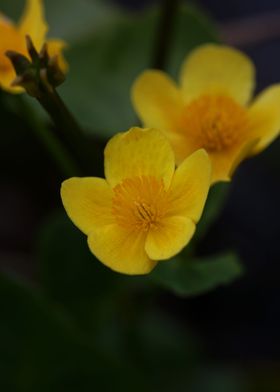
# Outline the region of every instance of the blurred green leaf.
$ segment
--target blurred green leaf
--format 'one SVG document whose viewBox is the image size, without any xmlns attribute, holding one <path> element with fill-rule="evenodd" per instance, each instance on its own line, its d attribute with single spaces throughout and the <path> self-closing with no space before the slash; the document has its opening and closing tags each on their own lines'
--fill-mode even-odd
<svg viewBox="0 0 280 392">
<path fill-rule="evenodd" d="M 20 284 L 0 276 L 0 311 L 1 315 L 0 326 L 0 390 L 7 392 L 66 392 L 87 391 L 97 386 L 101 388 L 107 386 L 112 388 L 114 384 L 112 379 L 117 380 L 116 376 L 120 370 L 120 366 L 116 363 L 112 363 L 99 354 L 89 342 L 85 341 L 62 311 L 48 303 L 45 298 L 34 291 Z M 111 381 L 104 375 L 110 373 Z"/>
<path fill-rule="evenodd" d="M 117 7 L 107 4 L 107 2 L 103 0 L 59 0 L 43 0 L 46 18 L 49 28 L 48 37 L 61 38 L 72 42 L 76 42 L 94 33 L 97 29 L 104 28 L 114 20 L 120 13 Z M 0 0 L 0 11 L 14 21 L 17 22 L 22 14 L 25 4 L 27 0 L 16 0 L 10 1 L 4 0 Z"/>
<path fill-rule="evenodd" d="M 83 336 L 92 343 L 97 350 L 102 353 L 114 363 L 120 363 L 121 369 L 128 369 L 127 382 L 137 378 L 137 384 L 132 389 L 137 390 L 143 389 L 143 382 L 147 391 L 155 390 L 160 385 L 162 391 L 170 391 L 171 386 L 175 392 L 178 385 L 183 386 L 190 381 L 190 374 L 197 358 L 196 347 L 186 328 L 158 310 L 154 300 L 156 292 L 151 290 L 145 290 L 145 285 L 149 284 L 148 288 L 154 287 L 148 277 L 127 277 L 111 271 L 100 263 L 88 250 L 85 236 L 73 225 L 65 214 L 59 213 L 48 221 L 42 233 L 40 244 L 40 259 L 43 264 L 41 272 L 44 293 L 50 300 L 63 308 Z"/>
<path fill-rule="evenodd" d="M 49 37 L 59 37 L 68 41 L 70 46 L 94 34 L 96 30 L 105 29 L 119 17 L 121 13 L 118 8 L 108 4 L 105 0 L 60 0 L 59 2 L 56 0 L 45 0 L 46 13 L 46 17 L 50 28 Z"/>
<path fill-rule="evenodd" d="M 135 311 L 132 317 L 130 313 L 118 321 L 120 329 L 115 329 L 120 343 L 121 351 L 126 351 L 126 361 L 121 357 L 119 350 L 111 351 L 111 356 L 101 354 L 92 343 L 94 339 L 86 339 L 74 326 L 62 310 L 35 291 L 0 275 L 0 310 L 1 314 L 0 327 L 0 389 L 6 392 L 86 392 L 90 390 L 115 391 L 140 391 L 144 389 L 148 392 L 156 390 L 178 392 L 187 389 L 198 391 L 205 389 L 190 389 L 190 385 L 197 385 L 198 359 L 196 344 L 184 326 L 160 312 L 156 311 L 150 300 L 146 309 Z M 110 327 L 114 329 L 115 324 L 104 324 L 102 330 Z M 110 344 L 108 332 L 102 336 Z"/>
<path fill-rule="evenodd" d="M 244 374 L 244 372 L 232 367 L 225 364 L 217 364 L 209 363 L 194 373 L 194 377 L 193 384 L 189 387 L 189 392 L 231 392 L 248 392 L 248 383 Z"/>
<path fill-rule="evenodd" d="M 60 0 L 47 0 L 45 4 L 48 23 L 50 27 L 50 36 L 62 38 L 68 42 L 69 46 L 66 56 L 70 65 L 70 70 L 67 80 L 60 90 L 63 97 L 70 108 L 84 127 L 90 131 L 107 138 L 119 131 L 125 130 L 138 123 L 130 101 L 130 90 L 133 82 L 140 72 L 151 66 L 153 59 L 153 52 L 159 20 L 159 9 L 155 8 L 138 14 L 123 13 L 117 8 L 102 0 Z M 176 19 L 172 48 L 170 52 L 167 71 L 176 76 L 184 56 L 196 46 L 202 43 L 217 40 L 217 35 L 213 26 L 201 12 L 190 6 L 182 5 Z M 10 2 L 0 0 L 0 9 L 8 15 L 14 18 L 18 18 L 23 9 L 24 0 L 17 0 Z"/>
<path fill-rule="evenodd" d="M 159 264 L 150 276 L 153 281 L 181 296 L 192 296 L 202 294 L 216 288 L 221 285 L 229 284 L 230 283 L 242 275 L 243 269 L 236 256 L 231 253 L 225 253 L 203 259 L 193 259 L 185 260 L 179 256 L 171 261 L 161 262 Z"/>
<path fill-rule="evenodd" d="M 150 281 L 144 277 L 128 276 L 114 272 L 97 260 L 88 248 L 86 236 L 75 227 L 67 216 L 65 212 L 58 212 L 49 218 L 43 227 L 39 236 L 38 255 L 40 262 L 40 273 L 42 289 L 49 299 L 61 305 L 75 321 L 78 326 L 92 334 L 93 330 L 97 331 L 103 323 L 110 323 L 117 313 L 127 308 L 130 313 L 134 298 L 137 302 L 137 295 L 146 292 L 145 287 L 151 287 Z"/>
<path fill-rule="evenodd" d="M 189 4 L 187 6 L 182 3 L 174 24 L 174 32 L 171 51 L 170 52 L 167 70 L 177 81 L 181 65 L 187 54 L 197 46 L 207 42 L 218 42 L 219 40 L 218 32 L 214 23 L 204 12 L 202 9 L 193 6 Z"/>
<path fill-rule="evenodd" d="M 50 299 L 63 305 L 76 320 L 80 326 L 84 327 L 91 330 L 96 323 L 96 314 L 98 310 L 104 306 L 109 312 L 110 306 L 110 298 L 116 296 L 116 292 L 120 294 L 124 288 L 123 282 L 126 277 L 111 271 L 96 259 L 88 249 L 86 237 L 73 225 L 64 212 L 52 215 L 44 227 L 41 234 L 39 244 L 39 258 L 41 262 L 41 282 L 45 293 Z"/>
<path fill-rule="evenodd" d="M 158 10 L 154 9 L 139 15 L 129 15 L 115 18 L 114 22 L 102 29 L 96 30 L 94 34 L 76 45 L 70 46 L 67 57 L 70 64 L 70 71 L 67 81 L 61 88 L 61 93 L 68 104 L 84 127 L 104 137 L 108 138 L 117 132 L 125 130 L 138 123 L 130 101 L 130 90 L 133 82 L 140 72 L 151 66 L 159 15 Z M 183 58 L 191 49 L 202 43 L 216 40 L 216 35 L 213 28 L 203 15 L 193 8 L 182 6 L 176 22 L 168 70 L 176 74 Z"/>
<path fill-rule="evenodd" d="M 213 185 L 210 189 L 209 193 L 203 213 L 201 218 L 197 225 L 194 241 L 199 240 L 204 236 L 211 226 L 217 219 L 222 212 L 224 206 L 226 202 L 230 189 L 230 183 L 226 182 L 221 182 Z"/>
<path fill-rule="evenodd" d="M 148 380 L 152 390 L 157 390 L 169 392 L 183 391 L 188 389 L 194 370 L 197 366 L 200 358 L 197 341 L 184 324 L 180 324 L 173 316 L 164 313 L 153 307 L 149 306 L 147 311 L 141 313 L 139 317 L 135 321 L 135 326 L 130 337 L 131 339 L 131 350 L 133 350 L 132 356 L 135 362 L 139 364 L 143 370 L 145 379 Z"/>
</svg>

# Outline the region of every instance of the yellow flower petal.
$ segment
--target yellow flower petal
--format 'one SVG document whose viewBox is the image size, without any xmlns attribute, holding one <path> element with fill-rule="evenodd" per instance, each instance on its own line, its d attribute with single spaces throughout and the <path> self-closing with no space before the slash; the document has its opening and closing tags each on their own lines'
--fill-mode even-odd
<svg viewBox="0 0 280 392">
<path fill-rule="evenodd" d="M 174 215 L 178 215 L 190 218 L 195 222 L 196 222 L 200 219 L 208 193 L 211 181 L 211 163 L 207 153 L 202 149 L 200 149 L 184 160 L 177 169 L 173 178 L 169 192 L 169 202 L 168 213 Z"/>
<path fill-rule="evenodd" d="M 167 140 L 160 131 L 153 129 L 132 128 L 127 132 L 118 134 L 109 141 L 105 149 L 105 175 L 109 184 L 113 187 L 120 183 L 124 178 L 129 178 L 143 176 L 152 176 L 163 180 L 166 187 L 168 187 L 174 172 L 175 165 L 174 160 L 174 154 L 172 149 Z"/>
<path fill-rule="evenodd" d="M 119 272 L 131 275 L 147 274 L 155 267 L 156 262 L 149 259 L 144 249 L 146 233 L 134 231 L 128 231 L 115 224 L 114 224 L 95 229 L 91 232 L 88 238 L 88 244 L 92 252 L 100 261 L 113 270 Z"/>
<path fill-rule="evenodd" d="M 181 79 L 184 97 L 187 102 L 188 102 L 204 94 L 220 94 L 230 96 L 244 106 L 251 98 L 255 84 L 255 69 L 253 64 L 247 56 L 238 50 L 225 46 L 211 44 L 207 44 L 197 48 L 188 56 L 183 64 L 181 72 Z"/>
<path fill-rule="evenodd" d="M 233 148 L 223 151 L 209 154 L 212 164 L 212 184 L 221 181 L 230 181 L 231 177 L 238 166 L 242 161 L 252 153 L 254 147 L 258 141 L 258 139 L 252 139 L 254 140 L 245 141 L 240 145 L 234 146 Z"/>
<path fill-rule="evenodd" d="M 179 216 L 174 216 L 166 218 L 161 222 L 161 226 L 155 229 L 149 231 L 145 245 L 145 249 L 149 257 L 154 260 L 162 260 L 167 259 L 172 257 L 182 250 L 189 242 L 193 235 L 195 230 L 195 226 L 193 222 L 189 219 L 185 217 Z"/>
<path fill-rule="evenodd" d="M 58 55 L 58 61 L 60 68 L 63 72 L 67 72 L 68 70 L 68 65 L 64 58 L 63 54 L 63 50 L 67 47 L 67 43 L 66 45 L 65 41 L 57 39 L 51 39 L 47 41 L 48 47 L 48 53 L 51 57 L 54 56 Z"/>
<path fill-rule="evenodd" d="M 238 153 L 235 157 L 230 169 L 229 174 L 229 178 L 231 178 L 237 168 L 242 161 L 253 153 L 255 146 L 258 144 L 259 140 L 260 139 L 252 139 L 254 140 L 250 140 L 244 143 Z"/>
<path fill-rule="evenodd" d="M 263 91 L 256 99 L 252 105 L 249 109 L 250 127 L 248 134 L 250 138 L 258 138 L 259 141 L 252 152 L 257 153 L 261 151 L 265 148 L 279 135 L 280 127 L 280 84 L 277 84 L 270 87 Z"/>
<path fill-rule="evenodd" d="M 112 206 L 112 192 L 107 183 L 104 179 L 92 177 L 86 178 L 71 178 L 63 182 L 61 189 L 61 195 L 64 207 L 68 215 L 75 225 L 83 232 L 87 235 L 96 226 L 102 226 L 111 223 L 113 219 L 111 210 Z"/>
<path fill-rule="evenodd" d="M 42 0 L 27 0 L 26 6 L 23 14 L 19 24 L 19 30 L 22 35 L 30 35 L 37 50 L 40 50 L 44 42 L 46 33 L 47 33 L 48 27 L 44 17 L 44 11 L 43 4 Z"/>
<path fill-rule="evenodd" d="M 16 77 L 16 75 L 12 67 L 11 68 L 11 69 L 2 73 L 0 71 L 0 88 L 1 88 L 6 91 L 13 94 L 23 93 L 24 91 L 24 89 L 20 87 L 11 87 L 11 84 Z"/>
<path fill-rule="evenodd" d="M 161 130 L 172 129 L 176 126 L 183 110 L 183 102 L 181 93 L 173 81 L 163 72 L 154 70 L 150 70 L 142 73 L 136 80 L 132 88 L 132 101 L 135 109 L 139 117 L 145 126 L 153 128 L 157 128 Z"/>
<path fill-rule="evenodd" d="M 0 14 L 0 77 L 0 87 L 5 90 L 11 93 L 15 93 L 24 91 L 20 88 L 15 88 L 11 87 L 12 81 L 16 78 L 16 74 L 10 61 L 5 54 L 7 50 L 12 50 L 22 52 L 24 48 L 24 41 L 11 21 Z"/>
<path fill-rule="evenodd" d="M 231 149 L 231 150 L 220 152 L 213 153 L 209 154 L 212 164 L 212 184 L 221 181 L 226 181 L 224 182 L 230 181 L 231 177 L 230 176 L 232 169 L 234 163 L 238 155 L 238 151 L 235 149 Z"/>
</svg>

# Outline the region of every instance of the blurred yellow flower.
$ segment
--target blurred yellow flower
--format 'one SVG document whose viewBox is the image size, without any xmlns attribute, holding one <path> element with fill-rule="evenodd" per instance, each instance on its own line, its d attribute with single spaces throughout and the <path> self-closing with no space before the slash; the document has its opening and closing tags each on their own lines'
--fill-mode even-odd
<svg viewBox="0 0 280 392">
<path fill-rule="evenodd" d="M 105 149 L 105 179 L 92 177 L 84 178 L 71 178 L 63 182 L 61 192 L 62 200 L 68 216 L 81 231 L 88 236 L 88 244 L 91 251 L 99 260 L 112 269 L 119 272 L 129 274 L 147 274 L 154 268 L 158 260 L 169 259 L 186 246 L 194 234 L 196 222 L 200 219 L 211 181 L 211 165 L 208 156 L 204 150 L 198 150 L 189 157 L 175 170 L 175 160 L 173 150 L 165 137 L 160 131 L 153 129 L 132 128 L 127 132 L 118 134 L 109 141 Z"/>
<path fill-rule="evenodd" d="M 255 85 L 255 71 L 254 66 L 248 57 L 239 51 L 226 46 L 207 44 L 196 49 L 187 57 L 182 66 L 179 87 L 163 72 L 155 70 L 147 70 L 140 75 L 135 82 L 132 89 L 132 99 L 135 109 L 146 127 L 155 127 L 163 131 L 170 141 L 175 152 L 176 162 L 179 163 L 190 154 L 200 148 L 204 148 L 209 154 L 213 167 L 213 182 L 221 180 L 229 180 L 236 166 L 247 156 L 260 152 L 265 148 L 278 136 L 280 127 L 280 84 L 273 85 L 263 92 L 249 105 Z"/>
<path fill-rule="evenodd" d="M 48 27 L 44 18 L 44 12 L 43 5 L 41 0 L 27 0 L 26 6 L 24 12 L 18 25 L 13 24 L 7 17 L 0 13 L 0 87 L 9 92 L 14 93 L 23 92 L 24 90 L 19 87 L 11 87 L 11 83 L 15 78 L 15 72 L 10 60 L 5 56 L 6 51 L 10 50 L 18 52 L 28 57 L 29 57 L 26 49 L 25 36 L 29 34 L 37 50 L 39 51 L 45 41 Z M 62 40 L 47 40 L 49 56 L 58 55 L 59 57 L 59 64 L 63 71 L 66 71 L 67 65 L 61 54 L 65 44 Z"/>
</svg>

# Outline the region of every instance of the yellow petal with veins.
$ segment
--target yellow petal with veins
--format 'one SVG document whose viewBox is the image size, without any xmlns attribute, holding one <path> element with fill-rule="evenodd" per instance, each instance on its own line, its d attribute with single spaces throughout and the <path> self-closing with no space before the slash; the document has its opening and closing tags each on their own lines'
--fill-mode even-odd
<svg viewBox="0 0 280 392">
<path fill-rule="evenodd" d="M 167 188 L 170 183 L 174 172 L 175 164 L 175 160 L 173 151 L 167 140 L 160 131 L 153 129 L 148 130 L 139 128 L 131 128 L 128 132 L 120 133 L 113 137 L 108 143 L 105 149 L 105 176 L 109 184 L 113 187 L 127 178 L 146 176 L 152 176 L 156 178 L 162 179 Z"/>
<path fill-rule="evenodd" d="M 211 182 L 212 167 L 209 157 L 205 150 L 200 149 L 187 158 L 180 164 L 175 173 L 168 193 L 168 202 L 169 200 L 168 211 L 168 215 L 177 215 L 187 217 L 196 222 L 200 219 L 206 200 Z"/>
<path fill-rule="evenodd" d="M 113 270 L 119 272 L 131 275 L 136 275 L 147 274 L 155 267 L 157 263 L 149 258 L 145 251 L 144 247 L 146 236 L 146 232 L 128 231 L 115 224 L 113 224 L 100 228 L 95 228 L 90 234 L 88 238 L 88 244 L 92 252 L 100 261 Z"/>
<path fill-rule="evenodd" d="M 135 81 L 132 88 L 132 100 L 135 110 L 145 126 L 159 129 L 163 131 L 176 129 L 184 106 L 182 96 L 176 84 L 163 72 L 155 70 L 149 70 L 142 73 Z"/>
<path fill-rule="evenodd" d="M 171 258 L 179 252 L 188 244 L 192 237 L 195 231 L 195 226 L 191 219 L 185 217 L 179 216 L 171 216 L 163 219 L 159 227 L 149 231 L 145 245 L 145 249 L 149 257 L 154 260 L 163 260 Z"/>
<path fill-rule="evenodd" d="M 246 105 L 252 96 L 255 85 L 255 69 L 253 64 L 247 56 L 238 50 L 225 46 L 210 44 L 200 46 L 196 49 L 188 56 L 183 64 L 181 72 L 181 82 L 184 96 L 186 103 L 204 94 L 216 94 L 229 96 L 242 105 Z"/>
<path fill-rule="evenodd" d="M 61 196 L 64 207 L 69 217 L 78 228 L 86 234 L 89 234 L 94 227 L 100 227 L 112 223 L 113 219 L 111 210 L 112 206 L 112 192 L 107 183 L 104 179 L 91 177 L 87 178 L 77 178 L 73 177 L 63 182 L 61 189 Z"/>
</svg>

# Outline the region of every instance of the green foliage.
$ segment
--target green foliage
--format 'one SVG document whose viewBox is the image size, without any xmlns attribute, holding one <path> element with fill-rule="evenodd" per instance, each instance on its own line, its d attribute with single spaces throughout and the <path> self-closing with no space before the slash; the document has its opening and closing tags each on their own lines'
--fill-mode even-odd
<svg viewBox="0 0 280 392">
<path fill-rule="evenodd" d="M 41 261 L 41 273 L 43 290 L 48 297 L 57 302 L 62 303 L 65 307 L 75 318 L 77 323 L 84 327 L 93 328 L 96 317 L 96 312 L 102 307 L 110 309 L 110 297 L 116 298 L 116 294 L 121 295 L 124 287 L 123 282 L 126 278 L 121 275 L 112 273 L 97 260 L 88 250 L 86 238 L 70 221 L 64 212 L 52 217 L 46 225 L 42 233 L 39 249 L 39 257 Z"/>
<path fill-rule="evenodd" d="M 128 14 L 124 15 L 118 9 L 111 6 L 105 1 L 97 0 L 92 1 L 80 0 L 78 8 L 79 15 L 77 19 L 77 0 L 49 0 L 45 2 L 47 20 L 50 27 L 50 32 L 49 36 L 62 38 L 66 40 L 69 46 L 66 56 L 71 68 L 66 83 L 60 88 L 61 94 L 82 125 L 90 132 L 107 138 L 119 131 L 123 131 L 138 123 L 130 101 L 130 89 L 133 82 L 140 72 L 150 67 L 153 61 L 153 53 L 160 9 L 156 8 L 144 12 L 140 15 Z M 171 51 L 170 51 L 167 71 L 176 77 L 181 63 L 186 54 L 196 46 L 205 42 L 216 41 L 217 37 L 214 27 L 204 15 L 193 7 L 182 5 L 177 16 Z M 19 17 L 24 1 L 17 0 L 13 3 L 0 0 L 0 9 L 8 15 L 15 18 Z"/>
<path fill-rule="evenodd" d="M 64 392 L 86 391 L 87 383 L 89 376 L 98 384 L 100 380 L 101 371 L 105 369 L 108 365 L 103 356 L 98 354 L 96 350 L 78 334 L 65 315 L 56 308 L 50 305 L 45 299 L 26 287 L 20 284 L 0 276 L 0 311 L 1 315 L 0 330 L 0 389 L 6 392 L 47 392 L 51 391 Z"/>
<path fill-rule="evenodd" d="M 7 338 L 0 341 L 2 353 L 9 354 L 11 360 L 5 362 L 5 373 L 7 378 L 0 380 L 0 387 L 12 385 L 10 391 L 58 391 L 63 392 L 86 391 L 90 388 L 100 388 L 105 391 L 118 390 L 152 391 L 159 387 L 163 391 L 168 391 L 176 386 L 174 390 L 190 383 L 192 376 L 192 369 L 197 366 L 198 355 L 195 342 L 186 329 L 171 318 L 158 310 L 153 301 L 154 292 L 147 286 L 137 278 L 125 277 L 112 272 L 95 259 L 86 248 L 85 238 L 71 223 L 65 215 L 57 214 L 46 226 L 42 233 L 39 250 L 40 260 L 44 265 L 41 271 L 43 292 L 39 295 L 32 290 L 0 278 L 0 292 L 2 300 L 0 310 L 4 320 L 0 325 L 0 334 Z M 17 372 L 11 377 L 16 357 Z M 11 340 L 16 337 L 10 352 Z"/>
<path fill-rule="evenodd" d="M 147 277 L 127 277 L 111 271 L 100 263 L 88 250 L 85 236 L 76 229 L 65 214 L 59 213 L 49 220 L 42 233 L 39 250 L 40 259 L 42 263 L 41 275 L 43 292 L 50 302 L 60 309 L 76 331 L 93 349 L 93 359 L 99 355 L 94 354 L 101 352 L 110 363 L 101 362 L 99 373 L 105 365 L 110 379 L 116 372 L 123 370 L 127 376 L 114 381 L 115 385 L 122 385 L 123 391 L 137 379 L 136 390 L 143 388 L 141 381 L 145 380 L 145 389 L 149 391 L 159 387 L 162 391 L 182 390 L 189 385 L 200 385 L 200 380 L 193 373 L 197 367 L 199 358 L 193 338 L 186 330 L 155 307 L 154 300 L 157 296 L 156 286 L 161 286 L 179 295 L 188 296 L 197 295 L 229 282 L 240 275 L 242 269 L 234 256 L 229 254 L 204 260 L 172 260 L 168 262 L 161 262 L 155 271 Z M 72 373 L 79 377 L 79 372 L 76 370 Z"/>
<path fill-rule="evenodd" d="M 58 1 L 54 0 L 44 0 L 45 15 L 49 28 L 48 36 L 51 37 L 62 38 L 74 42 L 80 41 L 83 37 L 91 35 L 97 29 L 106 27 L 107 23 L 110 24 L 120 13 L 117 8 L 110 6 L 103 0 L 62 0 Z M 27 0 L 14 0 L 10 1 L 4 0 L 0 0 L 0 9 L 2 13 L 6 15 L 15 22 L 19 21 Z M 77 15 L 77 7 L 78 9 L 78 18 Z"/>
<path fill-rule="evenodd" d="M 99 348 L 94 342 L 96 335 L 92 334 L 91 339 L 76 328 L 64 311 L 34 291 L 20 284 L 0 276 L 0 310 L 1 314 L 0 331 L 0 389 L 6 392 L 85 392 L 90 390 L 115 391 L 140 391 L 144 389 L 151 392 L 160 386 L 162 391 L 167 391 L 179 380 L 186 385 L 189 381 L 191 369 L 194 365 L 194 345 L 185 330 L 179 327 L 176 322 L 161 314 L 154 312 L 146 312 L 134 321 L 127 322 L 124 318 L 114 320 L 116 325 L 103 325 L 103 335 L 99 335 Z M 112 330 L 118 334 L 119 346 L 113 345 Z M 105 352 L 102 338 L 106 341 L 107 351 Z M 103 343 L 103 355 L 99 350 Z"/>
<path fill-rule="evenodd" d="M 192 296 L 202 294 L 214 289 L 218 286 L 230 283 L 231 282 L 242 274 L 242 268 L 236 256 L 231 253 L 227 253 L 200 259 L 185 259 L 179 256 L 172 260 L 165 262 L 161 262 L 151 275 L 151 279 L 155 282 L 181 296 Z"/>
<path fill-rule="evenodd" d="M 125 130 L 138 123 L 130 101 L 130 91 L 132 83 L 141 71 L 150 67 L 153 61 L 153 53 L 159 13 L 157 9 L 146 12 L 141 16 L 129 15 L 115 18 L 110 24 L 106 24 L 106 28 L 97 29 L 94 34 L 85 39 L 79 41 L 76 45 L 70 46 L 67 57 L 71 67 L 67 82 L 60 88 L 64 98 L 84 127 L 101 136 L 108 138 L 117 132 Z M 194 47 L 204 42 L 217 40 L 211 24 L 197 11 L 192 8 L 182 7 L 176 21 L 172 48 L 169 55 L 168 69 L 171 73 L 176 74 L 183 58 Z"/>
</svg>

